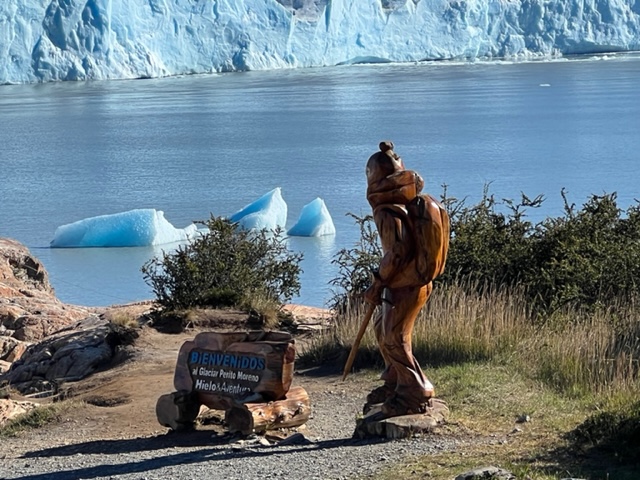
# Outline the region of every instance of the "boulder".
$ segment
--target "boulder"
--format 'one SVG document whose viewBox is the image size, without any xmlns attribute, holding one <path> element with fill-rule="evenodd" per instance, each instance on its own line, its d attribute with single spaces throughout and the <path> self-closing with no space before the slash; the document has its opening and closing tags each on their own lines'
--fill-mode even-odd
<svg viewBox="0 0 640 480">
<path fill-rule="evenodd" d="M 96 312 L 96 309 L 67 305 L 57 299 L 49 282 L 48 275 L 42 263 L 33 256 L 26 247 L 15 240 L 0 238 L 0 336 L 11 337 L 22 341 L 33 342 L 40 340 L 63 328 Z"/>
<path fill-rule="evenodd" d="M 124 357 L 120 354 L 126 346 L 133 343 L 137 333 L 94 315 L 55 333 L 39 343 L 31 345 L 18 361 L 13 364 L 11 369 L 0 376 L 0 384 L 7 383 L 23 394 L 55 394 L 63 382 L 77 381 L 102 368 L 110 366 Z"/>
<path fill-rule="evenodd" d="M 31 410 L 37 407 L 36 403 L 25 401 L 18 401 L 7 399 L 0 399 L 0 426 L 2 426 L 10 420 Z"/>
<path fill-rule="evenodd" d="M 485 466 L 460 474 L 454 478 L 457 480 L 479 480 L 483 479 L 490 480 L 516 480 L 516 476 L 511 472 L 501 468 L 493 466 Z"/>
</svg>

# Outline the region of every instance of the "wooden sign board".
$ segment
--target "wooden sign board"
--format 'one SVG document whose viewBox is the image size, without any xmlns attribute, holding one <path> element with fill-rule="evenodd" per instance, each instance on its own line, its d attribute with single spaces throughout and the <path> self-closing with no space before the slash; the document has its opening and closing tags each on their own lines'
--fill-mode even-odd
<svg viewBox="0 0 640 480">
<path fill-rule="evenodd" d="M 174 378 L 175 390 L 195 393 L 200 403 L 215 409 L 227 409 L 234 405 L 251 402 L 256 403 L 280 400 L 285 397 L 291 385 L 295 355 L 294 341 L 290 334 L 282 332 L 204 332 L 197 335 L 194 340 L 185 342 L 179 352 Z"/>
</svg>

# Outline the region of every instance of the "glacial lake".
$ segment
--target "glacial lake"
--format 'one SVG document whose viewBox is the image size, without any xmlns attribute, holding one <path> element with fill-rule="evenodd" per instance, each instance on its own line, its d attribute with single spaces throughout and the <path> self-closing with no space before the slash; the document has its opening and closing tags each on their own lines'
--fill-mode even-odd
<svg viewBox="0 0 640 480">
<path fill-rule="evenodd" d="M 288 227 L 294 224 L 303 206 L 317 197 L 324 199 L 338 231 L 334 237 L 289 239 L 290 248 L 304 253 L 301 295 L 293 302 L 322 307 L 332 294 L 328 282 L 338 271 L 332 261 L 338 249 L 352 247 L 360 232 L 347 213 L 362 215 L 370 212 L 365 199 L 364 165 L 382 139 L 391 139 L 408 167 L 425 177 L 425 191 L 438 195 L 446 183 L 450 195 L 476 203 L 486 184 L 497 198 L 519 198 L 521 191 L 532 197 L 542 193 L 547 197 L 542 207 L 529 213 L 533 221 L 562 214 L 561 188 L 566 188 L 569 200 L 581 206 L 591 194 L 618 192 L 619 205 L 624 209 L 640 198 L 640 96 L 638 89 L 640 58 L 633 54 L 523 63 L 496 62 L 364 65 L 316 69 L 255 72 L 145 80 L 0 86 L 0 236 L 21 240 L 44 264 L 61 301 L 93 307 L 153 298 L 139 271 L 142 263 L 172 246 L 129 248 L 49 249 L 56 227 L 89 217 L 141 208 L 160 209 L 174 226 L 181 228 L 196 220 L 229 215 L 278 186 L 289 208 Z"/>
</svg>

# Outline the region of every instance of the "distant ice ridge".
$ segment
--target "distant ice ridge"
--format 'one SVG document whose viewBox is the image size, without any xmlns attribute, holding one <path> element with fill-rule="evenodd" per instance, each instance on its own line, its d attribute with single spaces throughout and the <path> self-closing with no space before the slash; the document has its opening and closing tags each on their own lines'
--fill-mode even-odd
<svg viewBox="0 0 640 480">
<path fill-rule="evenodd" d="M 334 224 L 324 201 L 320 197 L 316 199 L 304 206 L 297 222 L 287 233 L 290 236 L 307 236 L 312 237 L 319 236 L 332 235 L 336 233 Z"/>
<path fill-rule="evenodd" d="M 261 229 L 276 230 L 278 227 L 284 229 L 287 218 L 287 205 L 282 196 L 280 187 L 277 187 L 243 208 L 229 217 L 230 221 L 237 223 L 244 228 L 248 230 L 253 229 Z"/>
<path fill-rule="evenodd" d="M 58 227 L 50 244 L 52 248 L 61 247 L 128 247 L 158 245 L 192 239 L 197 233 L 197 228 L 194 223 L 183 229 L 176 228 L 164 218 L 164 212 L 153 209 L 137 209 L 130 211 L 108 215 L 96 216 Z"/>
<path fill-rule="evenodd" d="M 410 62 L 426 60 L 492 58 L 498 57 L 527 58 L 566 54 L 616 52 L 640 50 L 640 2 L 635 0 L 266 0 L 3 0 L 0 4 L 0 83 L 24 83 L 69 80 L 134 78 L 196 73 L 318 66 L 370 62 Z"/>
</svg>

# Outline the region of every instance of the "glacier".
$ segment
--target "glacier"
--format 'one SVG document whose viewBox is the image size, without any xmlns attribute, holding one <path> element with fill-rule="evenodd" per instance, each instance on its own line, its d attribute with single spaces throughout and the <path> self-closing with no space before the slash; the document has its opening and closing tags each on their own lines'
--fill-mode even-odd
<svg viewBox="0 0 640 480">
<path fill-rule="evenodd" d="M 142 78 L 174 75 L 380 62 L 408 62 L 457 59 L 464 60 L 503 58 L 527 59 L 576 54 L 634 51 L 640 48 L 640 0 L 2 0 L 0 7 L 0 84 L 28 83 L 73 80 Z"/>
<path fill-rule="evenodd" d="M 277 187 L 228 217 L 231 222 L 239 224 L 243 228 L 247 230 L 255 229 L 260 230 L 264 229 L 271 230 L 284 229 L 286 224 L 288 207 L 281 194 L 281 187 Z"/>
<path fill-rule="evenodd" d="M 153 209 L 136 209 L 130 211 L 113 214 L 91 217 L 58 227 L 50 244 L 52 248 L 89 247 L 125 247 L 152 246 L 184 241 L 194 238 L 198 233 L 197 225 L 192 224 L 182 229 L 176 228 L 164 218 L 164 212 Z"/>
<path fill-rule="evenodd" d="M 336 232 L 332 218 L 323 199 L 318 197 L 314 200 L 303 207 L 296 223 L 286 233 L 290 236 L 300 236 L 315 237 L 329 235 L 334 235 Z"/>
</svg>

